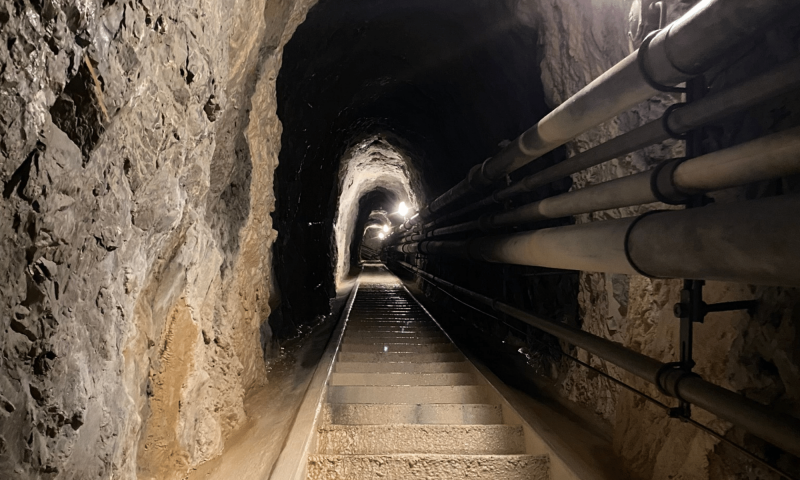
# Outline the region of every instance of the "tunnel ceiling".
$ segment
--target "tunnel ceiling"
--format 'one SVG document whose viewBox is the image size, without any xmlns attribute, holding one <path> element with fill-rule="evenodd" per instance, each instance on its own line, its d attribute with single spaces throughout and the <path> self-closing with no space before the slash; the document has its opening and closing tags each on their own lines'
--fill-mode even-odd
<svg viewBox="0 0 800 480">
<path fill-rule="evenodd" d="M 512 139 L 546 113 L 537 60 L 537 33 L 532 26 L 516 17 L 509 1 L 419 0 L 324 0 L 314 7 L 285 48 L 283 65 L 277 80 L 278 115 L 283 124 L 282 147 L 276 181 L 277 210 L 274 215 L 279 237 L 276 247 L 275 268 L 283 299 L 281 316 L 292 324 L 326 311 L 333 286 L 331 233 L 338 192 L 338 163 L 347 149 L 371 135 L 380 135 L 411 158 L 429 197 L 442 192 L 464 177 L 469 167 L 498 151 L 500 141 Z M 360 202 L 368 212 L 384 205 Z M 280 332 L 282 326 L 272 322 Z"/>
</svg>

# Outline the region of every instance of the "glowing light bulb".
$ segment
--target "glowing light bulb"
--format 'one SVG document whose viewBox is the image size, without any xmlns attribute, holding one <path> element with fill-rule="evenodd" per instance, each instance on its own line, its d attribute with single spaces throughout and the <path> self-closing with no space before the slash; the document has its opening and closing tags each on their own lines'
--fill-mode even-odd
<svg viewBox="0 0 800 480">
<path fill-rule="evenodd" d="M 378 238 L 379 236 L 379 239 L 383 240 L 385 238 L 385 234 L 383 233 L 379 233 Z"/>
<path fill-rule="evenodd" d="M 388 234 L 389 230 L 389 226 L 388 225 L 384 225 L 382 229 L 384 231 L 382 232 L 387 232 Z"/>
<path fill-rule="evenodd" d="M 405 217 L 407 214 L 409 210 L 405 202 L 401 202 L 399 205 L 398 209 L 398 213 L 403 216 Z"/>
</svg>

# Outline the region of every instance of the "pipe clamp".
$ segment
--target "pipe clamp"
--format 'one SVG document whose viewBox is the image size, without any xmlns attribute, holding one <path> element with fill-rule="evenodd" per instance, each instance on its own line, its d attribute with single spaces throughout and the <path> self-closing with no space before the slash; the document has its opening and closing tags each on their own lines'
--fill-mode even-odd
<svg viewBox="0 0 800 480">
<path fill-rule="evenodd" d="M 634 262 L 630 253 L 630 237 L 635 226 L 643 219 L 648 216 L 663 212 L 660 210 L 656 210 L 647 212 L 635 218 L 631 224 L 629 225 L 624 238 L 624 251 L 626 259 L 631 267 L 639 274 L 646 277 L 652 278 L 656 277 L 645 272 Z"/>
<path fill-rule="evenodd" d="M 676 93 L 683 93 L 687 91 L 685 88 L 663 85 L 656 81 L 647 70 L 645 63 L 646 57 L 650 44 L 655 36 L 659 34 L 662 30 L 655 30 L 646 36 L 639 47 L 637 55 L 637 63 L 640 74 L 643 80 L 652 88 L 658 91 Z M 673 67 L 671 60 L 668 59 Z M 668 37 L 669 30 L 668 29 L 667 35 Z"/>
<path fill-rule="evenodd" d="M 688 138 L 688 132 L 680 133 L 675 132 L 669 125 L 669 120 L 671 115 L 674 111 L 687 105 L 686 103 L 676 103 L 669 106 L 664 113 L 661 118 L 661 124 L 663 129 L 671 138 L 679 140 L 684 140 Z"/>
<path fill-rule="evenodd" d="M 661 366 L 656 373 L 655 384 L 659 392 L 667 396 L 673 397 L 683 401 L 678 392 L 680 383 L 684 380 L 690 377 L 701 378 L 697 374 L 683 368 L 681 362 L 670 362 Z"/>
<path fill-rule="evenodd" d="M 486 165 L 491 159 L 491 157 L 486 159 L 479 165 L 475 165 L 470 171 L 468 175 L 468 184 L 474 189 L 479 191 L 488 186 L 492 185 L 493 180 L 486 176 L 485 169 Z"/>
<path fill-rule="evenodd" d="M 659 201 L 671 205 L 677 205 L 686 203 L 690 198 L 690 196 L 680 191 L 674 182 L 673 177 L 674 173 L 678 166 L 688 159 L 684 157 L 660 163 L 652 172 L 650 179 L 650 188 L 653 195 Z"/>
</svg>

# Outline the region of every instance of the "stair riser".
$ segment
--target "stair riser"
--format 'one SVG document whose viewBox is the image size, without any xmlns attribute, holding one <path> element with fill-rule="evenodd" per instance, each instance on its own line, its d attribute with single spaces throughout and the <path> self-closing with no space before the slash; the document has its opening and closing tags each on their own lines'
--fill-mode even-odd
<svg viewBox="0 0 800 480">
<path fill-rule="evenodd" d="M 343 343 L 350 344 L 364 344 L 387 343 L 422 344 L 450 344 L 449 340 L 444 336 L 427 336 L 411 335 L 397 334 L 392 336 L 387 335 L 373 336 L 355 336 L 345 335 Z"/>
<path fill-rule="evenodd" d="M 334 366 L 334 372 L 351 373 L 468 373 L 473 371 L 467 362 L 437 362 L 415 363 L 394 363 L 388 362 L 384 363 L 362 362 L 345 362 L 339 361 Z"/>
<path fill-rule="evenodd" d="M 488 396 L 484 388 L 480 386 L 330 386 L 328 393 L 328 403 L 351 403 L 374 404 L 384 403 L 407 404 L 442 403 L 472 404 L 477 403 L 485 403 L 489 401 Z"/>
<path fill-rule="evenodd" d="M 341 347 L 342 352 L 380 353 L 385 352 L 420 353 L 449 353 L 457 351 L 454 345 L 450 344 L 439 344 L 417 345 L 405 343 L 376 343 L 368 344 L 344 342 Z"/>
<path fill-rule="evenodd" d="M 443 362 L 457 362 L 464 361 L 464 356 L 460 353 L 392 353 L 394 352 L 377 353 L 341 352 L 338 357 L 338 361 L 343 362 L 374 362 L 379 363 L 383 362 L 414 363 Z"/>
<path fill-rule="evenodd" d="M 441 331 L 437 329 L 404 328 L 402 327 L 392 328 L 380 327 L 371 328 L 355 329 L 348 331 L 345 336 L 348 338 L 361 337 L 388 336 L 402 335 L 427 337 L 436 338 L 441 338 L 443 335 Z"/>
<path fill-rule="evenodd" d="M 365 328 L 393 328 L 397 327 L 408 328 L 412 327 L 419 328 L 435 328 L 426 322 L 422 322 L 410 320 L 382 320 L 374 319 L 372 320 L 354 321 L 348 325 L 350 329 L 359 330 Z"/>
<path fill-rule="evenodd" d="M 502 410 L 499 405 L 477 404 L 432 404 L 414 405 L 392 404 L 328 404 L 328 417 L 333 424 L 346 425 L 414 424 L 441 425 L 486 425 L 499 424 L 503 422 Z"/>
<path fill-rule="evenodd" d="M 549 480 L 549 461 L 544 457 L 522 456 L 493 456 L 411 455 L 339 456 L 309 455 L 308 480 L 343 480 L 380 478 L 386 480 L 415 479 L 433 479 L 512 480 Z"/>
<path fill-rule="evenodd" d="M 512 455 L 525 453 L 525 445 L 522 427 L 501 425 L 482 426 L 424 425 L 344 426 L 339 425 L 321 429 L 320 433 L 317 453 L 325 455 L 427 454 L 478 455 Z"/>
<path fill-rule="evenodd" d="M 445 373 L 423 374 L 395 373 L 344 373 L 334 372 L 331 377 L 330 384 L 335 386 L 344 385 L 409 385 L 422 386 L 429 385 L 477 385 L 475 375 L 470 373 Z"/>
</svg>

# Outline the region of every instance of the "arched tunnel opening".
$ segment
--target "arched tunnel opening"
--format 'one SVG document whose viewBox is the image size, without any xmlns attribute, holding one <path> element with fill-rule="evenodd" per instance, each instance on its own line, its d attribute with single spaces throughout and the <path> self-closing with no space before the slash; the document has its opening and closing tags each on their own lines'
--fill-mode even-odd
<svg viewBox="0 0 800 480">
<path fill-rule="evenodd" d="M 16 480 L 107 478 L 133 480 L 406 478 L 800 480 L 800 129 L 800 11 L 795 0 L 108 0 L 0 0 L 0 477 Z"/>
<path fill-rule="evenodd" d="M 506 4 L 478 2 L 363 2 L 322 2 L 313 7 L 286 46 L 283 65 L 277 80 L 278 114 L 284 125 L 276 186 L 276 229 L 285 232 L 276 244 L 276 273 L 282 293 L 282 318 L 307 318 L 326 312 L 335 287 L 336 250 L 330 245 L 337 198 L 346 187 L 342 183 L 342 158 L 365 139 L 380 138 L 407 161 L 404 174 L 419 200 L 440 194 L 463 177 L 471 166 L 498 152 L 501 143 L 514 138 L 547 113 L 537 58 L 540 54 L 537 33 L 530 20 Z M 359 211 L 357 197 L 338 208 Z M 355 172 L 351 181 L 357 183 L 373 181 Z M 308 224 L 320 229 L 318 235 L 307 235 Z"/>
<path fill-rule="evenodd" d="M 358 213 L 349 249 L 349 260 L 348 265 L 350 270 L 357 269 L 367 260 L 379 260 L 379 253 L 383 246 L 382 241 L 386 238 L 392 224 L 390 218 L 391 210 L 396 208 L 401 203 L 393 194 L 381 188 L 369 192 L 360 198 L 358 202 Z"/>
</svg>

